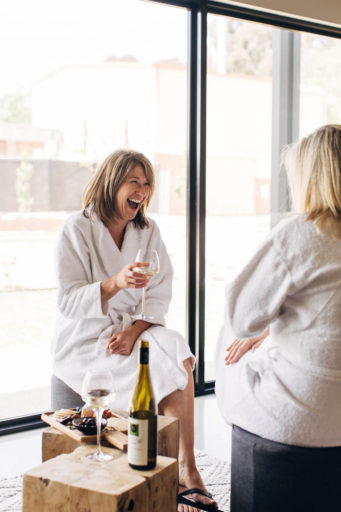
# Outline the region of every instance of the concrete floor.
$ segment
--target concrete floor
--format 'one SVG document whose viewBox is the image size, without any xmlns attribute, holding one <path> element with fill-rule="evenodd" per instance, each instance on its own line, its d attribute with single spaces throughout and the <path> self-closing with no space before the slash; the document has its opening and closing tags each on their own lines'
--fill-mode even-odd
<svg viewBox="0 0 341 512">
<path fill-rule="evenodd" d="M 230 443 L 231 429 L 223 421 L 217 408 L 215 395 L 209 395 L 204 397 L 197 397 L 195 400 L 195 448 L 217 458 L 226 460 L 230 460 Z M 0 478 L 15 476 L 23 473 L 29 469 L 41 463 L 41 429 L 29 431 L 0 437 Z"/>
</svg>

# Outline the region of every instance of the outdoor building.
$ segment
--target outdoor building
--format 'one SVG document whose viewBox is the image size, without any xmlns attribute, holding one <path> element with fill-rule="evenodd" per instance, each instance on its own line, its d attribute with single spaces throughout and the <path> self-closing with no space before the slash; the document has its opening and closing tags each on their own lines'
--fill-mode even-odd
<svg viewBox="0 0 341 512">
<path fill-rule="evenodd" d="M 29 158 L 44 158 L 55 159 L 59 157 L 59 151 L 63 143 L 62 137 L 61 133 L 54 129 L 49 129 L 21 124 L 6 123 L 0 121 L 0 159 L 11 158 L 18 158 L 18 156 Z"/>
<path fill-rule="evenodd" d="M 32 127 L 0 124 L 0 149 L 14 147 L 11 153 L 10 148 L 2 155 L 30 157 L 33 167 L 33 198 L 40 193 L 34 188 L 34 182 L 41 183 L 41 178 L 34 175 L 41 172 L 42 162 L 32 160 L 44 160 L 52 190 L 44 198 L 51 197 L 51 202 L 42 204 L 36 197 L 31 211 L 78 209 L 79 193 L 74 195 L 73 204 L 65 192 L 66 181 L 71 194 L 83 188 L 97 163 L 113 150 L 124 146 L 143 151 L 149 156 L 157 171 L 158 187 L 151 207 L 154 212 L 166 214 L 185 214 L 186 125 L 187 111 L 185 91 L 188 71 L 185 66 L 162 63 L 147 65 L 122 61 L 90 65 L 66 66 L 37 81 L 32 87 Z M 251 215 L 268 214 L 270 202 L 270 189 L 272 85 L 271 78 L 208 71 L 208 101 L 207 168 L 210 182 L 218 181 L 225 191 L 225 195 L 217 198 L 213 187 L 208 189 L 208 215 Z M 300 116 L 304 121 L 302 131 L 308 133 L 318 124 L 323 124 L 327 118 L 326 94 L 317 88 L 303 87 L 301 94 Z M 14 183 L 17 161 L 12 165 L 3 157 L 0 162 L 0 173 Z M 14 211 L 16 206 L 14 192 L 11 199 L 3 188 L 5 199 L 1 211 Z M 62 167 L 55 160 L 65 162 L 65 172 L 53 170 Z M 226 126 L 227 118 L 232 118 L 234 122 Z M 56 187 L 62 193 L 58 199 Z M 233 174 L 233 187 L 229 186 Z"/>
</svg>

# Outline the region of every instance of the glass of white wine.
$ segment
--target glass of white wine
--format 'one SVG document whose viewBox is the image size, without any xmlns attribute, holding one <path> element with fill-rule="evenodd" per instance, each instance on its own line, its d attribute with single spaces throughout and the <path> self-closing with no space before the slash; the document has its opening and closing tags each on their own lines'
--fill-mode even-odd
<svg viewBox="0 0 341 512">
<path fill-rule="evenodd" d="M 100 440 L 101 440 L 101 428 L 102 416 L 104 409 L 108 407 L 109 403 L 113 400 L 114 396 L 113 390 L 114 384 L 112 375 L 110 371 L 96 370 L 87 371 L 83 380 L 82 395 L 83 400 L 94 410 L 96 415 L 97 437 L 97 452 L 86 455 L 88 459 L 98 462 L 107 461 L 113 459 L 112 455 L 102 452 Z"/>
<path fill-rule="evenodd" d="M 159 273 L 160 267 L 159 259 L 158 254 L 156 250 L 143 249 L 139 249 L 135 261 L 137 262 L 145 264 L 138 267 L 134 267 L 133 271 L 143 274 L 148 277 L 148 279 Z M 153 319 L 153 316 L 147 315 L 144 313 L 145 307 L 145 287 L 143 287 L 142 291 L 141 314 L 133 317 L 136 319 L 140 319 L 148 321 L 149 319 Z"/>
</svg>

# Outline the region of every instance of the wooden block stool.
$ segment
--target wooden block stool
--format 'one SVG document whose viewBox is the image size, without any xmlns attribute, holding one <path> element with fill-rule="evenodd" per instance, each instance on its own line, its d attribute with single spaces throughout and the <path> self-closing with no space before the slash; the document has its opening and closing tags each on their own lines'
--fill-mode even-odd
<svg viewBox="0 0 341 512">
<path fill-rule="evenodd" d="M 111 461 L 99 464 L 85 458 L 86 454 L 95 450 L 95 445 L 83 445 L 70 454 L 64 454 L 51 459 L 25 473 L 23 484 L 23 512 L 161 512 L 172 512 L 176 511 L 178 478 L 177 461 L 172 458 L 158 456 L 156 469 L 147 471 L 140 471 L 134 470 L 128 465 L 126 453 L 113 448 L 104 447 L 103 451 L 111 452 L 115 458 Z"/>
<path fill-rule="evenodd" d="M 166 416 L 158 416 L 158 454 L 167 457 L 178 458 L 179 442 L 179 419 Z M 64 434 L 52 427 L 51 427 L 44 430 L 42 436 L 42 460 L 43 462 L 59 455 L 73 452 L 76 448 L 81 446 L 81 443 Z"/>
</svg>

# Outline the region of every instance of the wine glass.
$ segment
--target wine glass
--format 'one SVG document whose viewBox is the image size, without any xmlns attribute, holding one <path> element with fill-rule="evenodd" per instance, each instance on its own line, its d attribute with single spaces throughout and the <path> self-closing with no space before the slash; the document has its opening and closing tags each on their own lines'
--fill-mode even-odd
<svg viewBox="0 0 341 512">
<path fill-rule="evenodd" d="M 138 267 L 134 267 L 133 270 L 135 272 L 141 273 L 150 278 L 159 273 L 160 266 L 158 254 L 156 250 L 143 249 L 139 249 L 136 257 L 135 261 L 140 263 L 144 263 L 144 265 Z M 148 320 L 154 318 L 149 315 L 145 315 L 144 311 L 145 307 L 145 287 L 143 287 L 142 291 L 141 314 L 133 317 L 136 319 Z"/>
<path fill-rule="evenodd" d="M 110 371 L 96 370 L 90 370 L 86 372 L 83 382 L 82 391 L 82 397 L 86 404 L 92 407 L 96 415 L 97 437 L 97 451 L 85 456 L 91 460 L 99 462 L 107 461 L 113 459 L 112 455 L 102 452 L 100 443 L 101 435 L 101 424 L 103 412 L 113 398 L 113 387 L 114 385 L 112 375 Z"/>
</svg>

